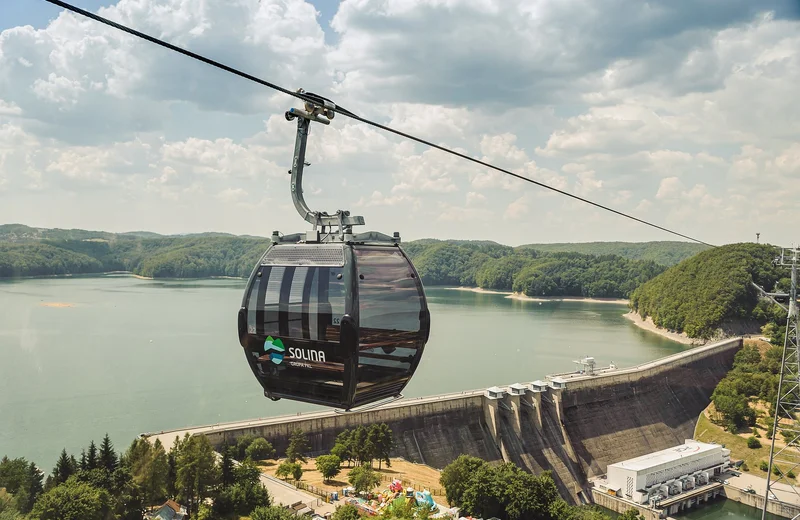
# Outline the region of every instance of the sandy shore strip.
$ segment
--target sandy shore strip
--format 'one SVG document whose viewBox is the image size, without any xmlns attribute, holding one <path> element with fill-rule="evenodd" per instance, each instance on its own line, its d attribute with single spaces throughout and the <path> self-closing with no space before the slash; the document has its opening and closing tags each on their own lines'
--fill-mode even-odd
<svg viewBox="0 0 800 520">
<path fill-rule="evenodd" d="M 544 302 L 553 301 L 569 301 L 593 303 L 607 303 L 619 305 L 627 305 L 629 301 L 625 299 L 609 298 L 572 297 L 570 296 L 536 297 L 527 296 L 520 293 L 504 293 L 509 294 L 506 298 L 522 301 Z"/>
<path fill-rule="evenodd" d="M 639 314 L 632 311 L 622 315 L 626 318 L 630 320 L 638 327 L 674 341 L 689 345 L 704 345 L 705 341 L 698 339 L 690 338 L 684 333 L 671 332 L 665 329 L 657 327 L 653 322 L 652 318 L 650 316 L 644 321 Z"/>
<path fill-rule="evenodd" d="M 466 291 L 471 292 L 489 294 L 495 294 L 510 295 L 514 293 L 508 291 L 502 291 L 488 290 L 477 287 L 445 287 L 445 289 L 452 290 Z"/>
</svg>

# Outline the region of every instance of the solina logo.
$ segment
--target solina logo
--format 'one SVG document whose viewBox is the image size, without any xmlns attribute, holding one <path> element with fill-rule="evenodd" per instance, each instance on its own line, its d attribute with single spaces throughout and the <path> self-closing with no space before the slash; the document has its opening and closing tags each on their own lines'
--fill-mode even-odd
<svg viewBox="0 0 800 520">
<path fill-rule="evenodd" d="M 275 365 L 280 364 L 283 360 L 285 348 L 281 340 L 282 339 L 274 339 L 270 336 L 268 336 L 265 341 L 264 346 L 264 351 L 269 353 L 269 358 Z"/>
</svg>

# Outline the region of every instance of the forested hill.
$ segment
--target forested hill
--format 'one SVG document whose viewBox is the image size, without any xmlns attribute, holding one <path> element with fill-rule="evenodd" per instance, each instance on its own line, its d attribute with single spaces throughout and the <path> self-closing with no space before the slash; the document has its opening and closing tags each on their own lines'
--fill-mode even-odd
<svg viewBox="0 0 800 520">
<path fill-rule="evenodd" d="M 631 291 L 639 285 L 662 272 L 666 268 L 653 262 L 632 260 L 611 255 L 597 256 L 566 252 L 556 253 L 544 253 L 531 249 L 513 248 L 485 242 L 419 242 L 406 243 L 405 249 L 413 261 L 424 283 L 431 285 L 477 286 L 482 288 L 523 293 L 529 296 L 575 296 L 627 298 Z"/>
<path fill-rule="evenodd" d="M 769 290 L 777 289 L 787 290 L 789 281 L 786 270 L 771 265 L 777 251 L 773 246 L 748 243 L 727 245 L 702 252 L 672 267 L 635 290 L 631 295 L 631 306 L 644 318 L 651 316 L 655 325 L 668 329 L 686 333 L 689 337 L 706 338 L 714 336 L 720 328 L 724 330 L 742 324 L 750 328 L 772 321 L 780 322 L 786 315 L 775 306 L 759 300 L 757 290 L 751 285 L 751 281 Z"/>
<path fill-rule="evenodd" d="M 207 233 L 183 236 L 164 236 L 143 231 L 119 234 L 98 231 L 50 229 L 39 229 L 16 224 L 0 226 L 0 277 L 8 277 L 97 273 L 113 271 L 129 271 L 139 275 L 158 278 L 200 278 L 214 276 L 246 277 L 269 242 L 266 238 L 236 236 L 217 233 Z M 529 246 L 514 248 L 489 241 L 447 241 L 424 239 L 403 244 L 426 285 L 458 285 L 519 292 L 539 296 L 627 297 L 635 287 L 662 272 L 666 268 L 652 261 L 633 260 L 610 254 L 592 255 L 573 252 L 541 252 Z M 662 241 L 657 248 L 669 248 Z"/>
<path fill-rule="evenodd" d="M 247 277 L 260 254 L 265 250 L 269 242 L 266 238 L 246 237 L 215 233 L 209 233 L 181 236 L 164 236 L 147 232 L 136 232 L 119 234 L 80 230 L 40 229 L 17 225 L 0 226 L 0 278 L 76 274 L 88 274 L 115 271 L 128 271 L 142 276 L 158 278 L 201 278 L 215 276 Z"/>
<path fill-rule="evenodd" d="M 683 260 L 709 248 L 709 246 L 695 243 L 674 241 L 656 241 L 643 243 L 625 242 L 598 242 L 576 243 L 529 244 L 520 247 L 520 249 L 532 249 L 544 252 L 574 252 L 592 255 L 614 255 L 633 260 L 648 260 L 666 266 L 672 266 Z"/>
</svg>

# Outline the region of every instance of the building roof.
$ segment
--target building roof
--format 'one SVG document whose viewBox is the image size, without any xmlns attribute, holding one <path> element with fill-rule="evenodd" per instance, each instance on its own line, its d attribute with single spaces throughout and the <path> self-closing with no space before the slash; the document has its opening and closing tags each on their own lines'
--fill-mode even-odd
<svg viewBox="0 0 800 520">
<path fill-rule="evenodd" d="M 170 499 L 169 499 L 162 505 L 165 505 L 169 507 L 175 511 L 176 512 L 180 512 L 181 508 L 181 506 L 176 502 Z"/>
<path fill-rule="evenodd" d="M 684 444 L 644 455 L 632 459 L 608 465 L 637 471 L 653 468 L 663 464 L 709 452 L 722 449 L 720 445 L 703 443 L 691 439 L 687 439 Z"/>
<path fill-rule="evenodd" d="M 170 520 L 179 520 L 183 519 L 184 515 L 180 513 L 181 509 L 181 505 L 170 499 L 159 507 L 152 517 L 153 519 Z"/>
</svg>

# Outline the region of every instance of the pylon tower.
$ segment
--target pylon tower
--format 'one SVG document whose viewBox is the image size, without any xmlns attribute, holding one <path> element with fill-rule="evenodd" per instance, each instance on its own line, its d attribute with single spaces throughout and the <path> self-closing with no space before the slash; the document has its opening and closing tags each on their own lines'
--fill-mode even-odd
<svg viewBox="0 0 800 520">
<path fill-rule="evenodd" d="M 800 492 L 791 479 L 786 476 L 790 471 L 795 474 L 800 474 L 800 395 L 800 358 L 798 354 L 798 335 L 797 274 L 798 248 L 782 249 L 781 256 L 775 259 L 774 264 L 788 267 L 791 271 L 791 287 L 788 296 L 788 314 L 773 426 L 764 503 L 761 518 L 765 520 L 769 500 L 794 503 L 800 500 Z M 785 442 L 784 446 L 776 446 L 776 439 L 780 445 Z M 796 520 L 800 513 L 791 519 Z"/>
</svg>

